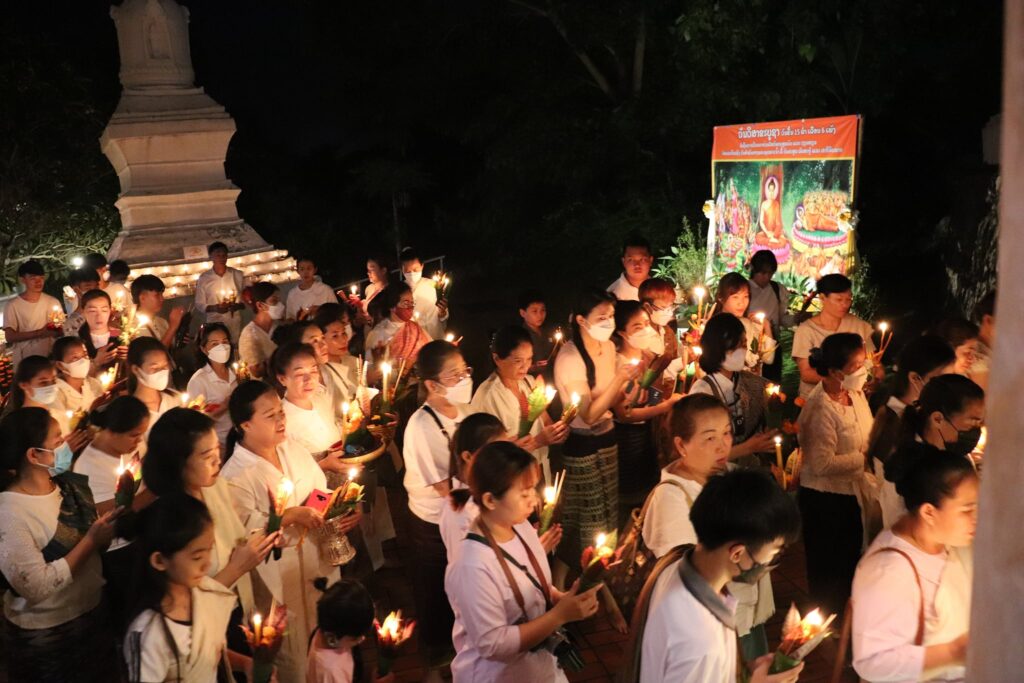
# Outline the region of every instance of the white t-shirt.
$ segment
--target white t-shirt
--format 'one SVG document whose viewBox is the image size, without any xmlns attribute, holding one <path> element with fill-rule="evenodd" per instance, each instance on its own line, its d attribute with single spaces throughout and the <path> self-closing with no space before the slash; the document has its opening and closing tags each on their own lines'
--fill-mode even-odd
<svg viewBox="0 0 1024 683">
<path fill-rule="evenodd" d="M 195 289 L 194 302 L 195 310 L 204 315 L 207 323 L 220 322 L 228 327 L 233 342 L 238 342 L 241 325 L 241 311 L 233 311 L 229 313 L 206 312 L 207 306 L 219 304 L 223 298 L 222 293 L 234 292 L 236 301 L 241 301 L 241 295 L 244 288 L 244 276 L 242 272 L 236 269 L 228 267 L 223 276 L 218 276 L 213 269 L 202 273 L 197 280 Z"/>
<path fill-rule="evenodd" d="M 277 347 L 271 337 L 276 327 L 276 323 L 272 325 L 269 332 L 263 330 L 255 321 L 250 321 L 241 332 L 238 343 L 239 359 L 251 367 L 259 364 L 268 362 L 274 351 Z"/>
<path fill-rule="evenodd" d="M 445 500 L 440 516 L 439 524 L 441 537 L 446 549 L 448 565 L 446 569 L 446 575 L 458 556 L 458 552 L 461 547 L 461 541 L 465 538 L 468 528 L 479 514 L 479 508 L 471 497 L 459 511 L 453 509 L 450 499 Z M 455 479 L 452 485 L 453 489 L 465 488 L 465 485 Z"/>
<path fill-rule="evenodd" d="M 297 319 L 299 312 L 303 309 L 330 303 L 337 303 L 338 299 L 333 289 L 321 281 L 319 277 L 316 277 L 310 288 L 304 290 L 298 284 L 291 288 L 286 298 L 286 317 L 290 319 Z"/>
<path fill-rule="evenodd" d="M 312 396 L 313 408 L 303 409 L 285 398 L 282 403 L 286 418 L 286 431 L 289 438 L 300 444 L 312 453 L 322 453 L 342 438 L 340 428 L 332 413 L 332 405 L 325 389 L 321 385 Z"/>
<path fill-rule="evenodd" d="M 666 567 L 657 579 L 651 597 L 642 645 L 640 683 L 733 683 L 736 679 L 736 631 L 726 626 L 696 598 L 681 580 L 678 569 L 681 560 Z M 730 598 L 721 596 L 727 607 L 735 608 L 735 602 Z"/>
<path fill-rule="evenodd" d="M 103 392 L 102 386 L 98 379 L 91 377 L 85 377 L 81 392 L 77 391 L 62 379 L 58 378 L 57 385 L 59 389 L 57 399 L 50 407 L 50 412 L 61 426 L 62 434 L 66 436 L 69 432 L 70 419 L 67 412 L 75 413 L 80 410 L 88 412 L 92 404 Z"/>
<path fill-rule="evenodd" d="M 796 328 L 793 339 L 792 355 L 793 359 L 809 358 L 811 350 L 820 346 L 827 337 L 839 333 L 852 333 L 860 335 L 865 343 L 868 356 L 875 352 L 875 347 L 871 338 L 872 328 L 868 323 L 851 314 L 847 314 L 841 321 L 837 329 L 833 331 L 821 327 L 815 319 L 807 320 Z M 800 397 L 806 398 L 817 383 L 808 383 L 801 380 L 799 393 Z"/>
<path fill-rule="evenodd" d="M 775 282 L 780 294 L 776 295 L 773 285 L 770 283 L 762 289 L 751 278 L 749 281 L 750 297 L 748 310 L 752 313 L 764 312 L 776 332 L 782 327 L 791 325 L 794 317 L 788 312 L 790 292 L 785 286 Z"/>
<path fill-rule="evenodd" d="M 673 484 L 659 485 L 653 492 L 653 497 L 644 521 L 642 536 L 645 545 L 659 558 L 665 555 L 674 547 L 684 544 L 695 544 L 697 540 L 696 533 L 689 518 L 692 503 L 703 489 L 699 483 L 678 476 L 669 472 L 667 467 L 661 471 L 660 481 L 672 481 L 679 484 L 685 489 L 685 493 Z"/>
<path fill-rule="evenodd" d="M 619 301 L 639 301 L 639 293 L 638 288 L 630 284 L 624 273 L 608 287 L 607 291 L 615 296 Z"/>
<path fill-rule="evenodd" d="M 168 331 L 170 326 L 167 319 L 157 316 L 152 316 L 147 324 L 140 327 L 136 335 L 138 337 L 151 337 L 160 341 Z"/>
<path fill-rule="evenodd" d="M 141 632 L 140 661 L 140 680 L 149 683 L 160 683 L 177 680 L 177 664 L 181 665 L 183 669 L 191 651 L 191 623 L 183 623 L 164 617 L 164 622 L 167 627 L 166 632 L 160 623 L 160 616 L 153 610 L 145 610 L 134 619 L 128 629 L 129 634 L 136 632 Z M 198 683 L 216 683 L 216 674 L 215 670 L 209 678 L 193 679 Z M 172 636 L 178 654 L 177 658 L 166 636 L 167 632 Z"/>
<path fill-rule="evenodd" d="M 210 365 L 206 364 L 195 372 L 187 384 L 187 393 L 193 398 L 203 396 L 208 405 L 217 405 L 226 407 L 231 394 L 238 384 L 235 373 L 228 367 L 228 380 L 219 378 Z M 215 419 L 215 429 L 219 440 L 222 444 L 226 442 L 227 436 L 232 426 L 229 412 L 226 410 Z"/>
<path fill-rule="evenodd" d="M 39 299 L 35 302 L 29 302 L 20 295 L 16 296 L 8 301 L 4 309 L 3 318 L 3 327 L 9 329 L 21 332 L 27 332 L 40 329 L 46 326 L 50 315 L 55 306 L 60 310 L 60 303 L 50 295 L 41 292 Z M 17 342 L 10 344 L 13 364 L 17 365 L 23 358 L 33 355 L 48 356 L 56 338 L 51 335 L 39 338 Z"/>
<path fill-rule="evenodd" d="M 392 321 L 388 316 L 382 320 L 370 330 L 366 337 L 364 346 L 368 354 L 381 345 L 388 345 L 405 323 Z"/>
<path fill-rule="evenodd" d="M 433 340 L 442 339 L 445 333 L 447 318 L 441 320 L 437 305 L 437 292 L 433 280 L 423 277 L 412 289 L 414 300 L 415 312 L 419 314 L 418 323 Z"/>
<path fill-rule="evenodd" d="M 104 582 L 101 562 L 96 552 L 90 555 L 78 575 L 73 577 L 67 560 L 63 558 L 48 563 L 43 559 L 42 550 L 52 540 L 56 531 L 62 495 L 56 487 L 50 494 L 38 496 L 9 491 L 0 492 L 0 570 L 15 590 L 4 592 L 3 599 L 5 617 L 12 623 L 24 629 L 51 628 L 68 622 L 90 611 L 99 604 Z"/>
<path fill-rule="evenodd" d="M 82 452 L 73 465 L 73 471 L 88 477 L 88 484 L 93 496 L 94 503 L 98 504 L 114 500 L 118 478 L 117 471 L 123 459 L 100 450 L 90 443 Z M 128 545 L 129 541 L 122 538 L 114 538 L 107 552 L 116 550 Z M 125 457 L 123 461 L 128 462 L 129 458 Z"/>
<path fill-rule="evenodd" d="M 439 524 L 442 508 L 448 503 L 432 486 L 448 479 L 450 461 L 449 438 L 453 438 L 459 423 L 468 415 L 470 410 L 468 406 L 456 405 L 458 416 L 453 420 L 434 408 L 435 413 L 447 433 L 447 438 L 423 405 L 410 418 L 404 435 L 403 456 L 406 469 L 404 485 L 408 493 L 410 511 L 423 520 L 432 524 Z"/>
<path fill-rule="evenodd" d="M 509 436 L 513 438 L 517 437 L 522 413 L 518 397 L 504 384 L 498 374 L 494 372 L 477 388 L 471 403 L 472 411 L 491 414 L 500 420 Z M 549 467 L 548 462 L 549 448 L 543 445 L 531 452 L 546 471 Z M 535 380 L 528 376 L 520 381 L 520 389 L 527 397 L 533 390 Z M 532 437 L 539 435 L 544 430 L 543 413 L 533 424 L 529 433 Z"/>
</svg>

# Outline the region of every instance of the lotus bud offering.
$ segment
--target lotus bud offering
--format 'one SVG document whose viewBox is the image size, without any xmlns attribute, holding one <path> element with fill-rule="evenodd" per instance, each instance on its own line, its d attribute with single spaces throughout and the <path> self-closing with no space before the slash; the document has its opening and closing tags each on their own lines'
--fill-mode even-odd
<svg viewBox="0 0 1024 683">
<path fill-rule="evenodd" d="M 540 514 L 540 521 L 538 531 L 538 535 L 542 535 L 548 531 L 552 525 L 554 513 L 557 506 L 565 476 L 565 472 L 563 471 L 555 475 L 553 486 L 545 487 L 543 494 L 543 505 Z"/>
<path fill-rule="evenodd" d="M 141 482 L 141 462 L 136 454 L 125 465 L 124 460 L 117 469 L 117 480 L 114 499 L 116 507 L 130 508 Z"/>
<path fill-rule="evenodd" d="M 567 425 L 570 425 L 577 415 L 579 408 L 581 398 L 577 392 L 572 392 L 571 397 L 570 404 L 565 408 L 561 417 L 561 421 Z"/>
<path fill-rule="evenodd" d="M 251 627 L 241 626 L 252 653 L 252 683 L 269 683 L 272 678 L 275 659 L 283 641 L 283 637 L 287 624 L 287 609 L 283 606 L 272 604 L 270 612 L 265 620 L 258 611 L 253 614 L 251 620 Z"/>
<path fill-rule="evenodd" d="M 582 573 L 579 580 L 579 587 L 578 592 L 582 593 L 602 583 L 607 570 L 619 561 L 618 553 L 615 548 L 617 541 L 617 533 L 613 532 L 610 536 L 600 532 L 596 537 L 594 546 L 587 547 L 583 552 L 581 558 Z"/>
<path fill-rule="evenodd" d="M 282 478 L 279 483 L 276 492 L 267 491 L 270 499 L 270 511 L 265 532 L 269 535 L 281 529 L 283 515 L 294 490 L 294 484 L 289 478 Z M 282 550 L 278 547 L 274 547 L 271 552 L 275 560 L 279 560 L 282 554 Z M 264 562 L 269 561 L 269 554 Z"/>
<path fill-rule="evenodd" d="M 518 438 L 522 438 L 528 435 L 532 428 L 534 423 L 547 408 L 557 391 L 552 387 L 546 387 L 542 378 L 538 377 L 534 387 L 527 398 L 528 409 L 526 416 L 521 416 L 519 425 Z"/>
<path fill-rule="evenodd" d="M 782 626 L 782 641 L 779 648 L 776 652 L 769 673 L 774 674 L 790 670 L 799 665 L 831 632 L 830 627 L 836 615 L 823 618 L 819 609 L 814 609 L 802 618 L 793 603 Z"/>
<path fill-rule="evenodd" d="M 415 626 L 415 621 L 410 620 L 403 623 L 401 611 L 389 613 L 382 624 L 375 620 L 374 625 L 377 633 L 378 655 L 378 677 L 381 678 L 389 674 L 397 656 L 399 647 L 412 636 Z"/>
</svg>

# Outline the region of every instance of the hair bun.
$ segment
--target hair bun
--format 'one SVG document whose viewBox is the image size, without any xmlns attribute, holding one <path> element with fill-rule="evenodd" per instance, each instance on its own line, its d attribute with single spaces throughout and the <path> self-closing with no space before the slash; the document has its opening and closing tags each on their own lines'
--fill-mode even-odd
<svg viewBox="0 0 1024 683">
<path fill-rule="evenodd" d="M 811 367 L 817 371 L 821 369 L 824 356 L 822 349 L 820 347 L 812 348 L 808 356 L 808 362 Z"/>
<path fill-rule="evenodd" d="M 312 581 L 313 586 L 322 593 L 326 591 L 328 587 L 327 581 L 327 577 L 318 577 Z"/>
<path fill-rule="evenodd" d="M 889 458 L 885 464 L 885 479 L 895 484 L 898 491 L 902 481 L 923 461 L 927 458 L 939 457 L 944 453 L 934 446 L 926 443 L 912 442 L 897 449 Z"/>
<path fill-rule="evenodd" d="M 240 296 L 242 303 L 248 306 L 253 306 L 253 290 L 251 285 L 243 288 Z"/>
</svg>

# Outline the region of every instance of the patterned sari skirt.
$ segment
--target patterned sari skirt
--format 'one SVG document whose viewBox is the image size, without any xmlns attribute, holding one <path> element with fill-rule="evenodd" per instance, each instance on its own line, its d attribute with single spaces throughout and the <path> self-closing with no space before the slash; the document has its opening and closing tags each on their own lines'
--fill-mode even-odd
<svg viewBox="0 0 1024 683">
<path fill-rule="evenodd" d="M 618 448 L 615 430 L 611 429 L 601 435 L 594 435 L 573 431 L 565 442 L 564 453 L 565 480 L 561 497 L 560 522 L 563 528 L 563 536 L 556 555 L 573 570 L 579 570 L 582 549 L 593 544 L 597 533 L 611 533 L 617 530 L 618 506 Z"/>
</svg>

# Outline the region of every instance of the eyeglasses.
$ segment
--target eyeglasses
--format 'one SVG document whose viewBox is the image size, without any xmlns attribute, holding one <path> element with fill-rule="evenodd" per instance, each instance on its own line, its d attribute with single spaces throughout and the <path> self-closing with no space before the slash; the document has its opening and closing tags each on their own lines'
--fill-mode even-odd
<svg viewBox="0 0 1024 683">
<path fill-rule="evenodd" d="M 407 309 L 411 309 L 415 307 L 415 302 L 401 301 L 397 304 L 397 308 Z"/>
<path fill-rule="evenodd" d="M 468 366 L 460 371 L 456 371 L 440 375 L 438 379 L 443 381 L 446 380 L 454 380 L 459 381 L 472 376 L 473 369 Z"/>
</svg>

